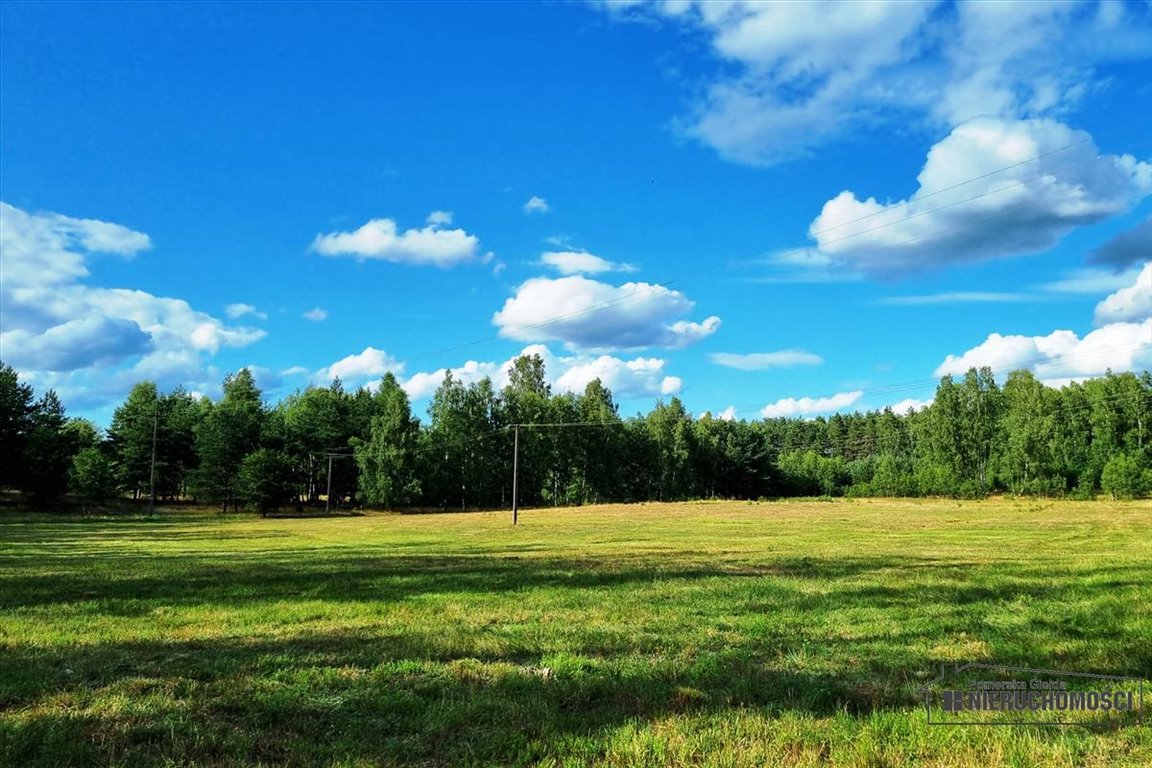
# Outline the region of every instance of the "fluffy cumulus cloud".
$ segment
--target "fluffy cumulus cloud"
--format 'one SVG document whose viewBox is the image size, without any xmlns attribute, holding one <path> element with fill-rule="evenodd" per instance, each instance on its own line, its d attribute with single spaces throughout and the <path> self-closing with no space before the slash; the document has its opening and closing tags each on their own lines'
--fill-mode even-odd
<svg viewBox="0 0 1152 768">
<path fill-rule="evenodd" d="M 1095 322 L 1099 327 L 1114 323 L 1126 323 L 1139 322 L 1152 316 L 1152 260 L 1145 263 L 1134 283 L 1113 293 L 1100 302 L 1095 309 Z"/>
<path fill-rule="evenodd" d="M 1121 213 L 1152 192 L 1152 165 L 1129 156 L 1100 155 L 1089 135 L 1048 119 L 1016 120 L 981 118 L 960 125 L 931 149 L 918 179 L 919 189 L 909 199 L 885 204 L 873 198 L 862 200 L 847 190 L 827 202 L 808 232 L 831 262 L 846 264 L 869 274 L 896 276 L 949 264 L 1038 252 L 1053 246 L 1072 229 Z"/>
<path fill-rule="evenodd" d="M 541 197 L 533 195 L 523 206 L 525 212 L 530 214 L 537 213 L 546 213 L 551 210 L 547 200 Z"/>
<path fill-rule="evenodd" d="M 1119 372 L 1144 370 L 1152 366 L 1152 319 L 1137 323 L 1114 323 L 1092 331 L 1082 338 L 1070 330 L 1057 330 L 1045 336 L 1032 336 L 991 334 L 979 345 L 959 355 L 948 355 L 935 371 L 936 375 L 961 375 L 970 368 L 987 366 L 999 374 L 1018 369 L 1030 369 L 1038 378 L 1051 382 L 1058 382 L 1101 375 L 1108 370 Z"/>
<path fill-rule="evenodd" d="M 1096 249 L 1089 258 L 1090 263 L 1105 265 L 1114 269 L 1122 269 L 1152 258 L 1152 217 L 1149 217 L 1132 229 L 1121 233 Z"/>
<path fill-rule="evenodd" d="M 314 252 L 327 256 L 350 256 L 360 259 L 377 259 L 395 263 L 426 265 L 448 268 L 478 258 L 480 246 L 478 238 L 462 229 L 448 229 L 452 219 L 451 213 L 436 211 L 428 216 L 425 227 L 401 231 L 395 221 L 389 218 L 373 219 L 354 231 L 317 235 L 311 247 Z"/>
<path fill-rule="evenodd" d="M 814 398 L 810 397 L 794 398 L 784 398 L 766 406 L 761 411 L 761 415 L 766 418 L 790 418 L 831 412 L 850 407 L 858 401 L 863 395 L 863 391 L 852 391 L 850 392 L 838 393 L 828 397 Z"/>
<path fill-rule="evenodd" d="M 58 372 L 66 372 L 86 367 L 118 362 L 128 357 L 142 355 L 152 350 L 152 338 L 134 321 L 121 318 L 112 318 L 91 315 L 71 320 L 67 320 L 38 333 L 18 328 L 0 332 L 7 361 L 19 367 Z"/>
<path fill-rule="evenodd" d="M 88 276 L 87 257 L 93 253 L 113 254 L 128 258 L 152 247 L 148 236 L 120 225 L 97 220 L 75 218 L 53 213 L 30 214 L 9 204 L 0 202 L 0 244 L 4 245 L 4 286 L 64 285 Z"/>
<path fill-rule="evenodd" d="M 492 319 L 503 337 L 524 341 L 558 341 L 573 349 L 635 349 L 647 347 L 684 347 L 714 333 L 720 327 L 720 318 L 712 316 L 699 322 L 671 319 L 692 311 L 694 304 L 681 293 L 662 286 L 639 282 L 615 286 L 579 276 L 556 278 L 534 278 L 524 282 Z"/>
<path fill-rule="evenodd" d="M 417 372 L 402 382 L 402 386 L 412 400 L 421 400 L 431 397 L 450 370 L 454 379 L 468 386 L 486 377 L 492 380 L 495 386 L 500 387 L 507 383 L 507 368 L 497 363 L 491 362 L 467 361 L 463 365 L 449 369 L 442 368 L 426 372 Z"/>
<path fill-rule="evenodd" d="M 1138 273 L 1129 273 L 1128 284 L 1117 289 L 1098 304 L 1095 311 L 1096 329 L 1081 337 L 1072 330 L 1057 330 L 1042 336 L 991 334 L 980 344 L 960 354 L 949 354 L 936 369 L 935 375 L 961 375 L 971 368 L 988 367 L 1000 375 L 1016 369 L 1029 369 L 1040 379 L 1054 386 L 1103 374 L 1109 370 L 1119 372 L 1152 369 L 1152 262 L 1146 262 Z"/>
<path fill-rule="evenodd" d="M 1152 53 L 1147 41 L 1152 14 L 1146 4 L 1053 2 L 1001 3 L 878 0 L 874 2 L 720 2 L 687 0 L 680 2 L 606 4 L 620 15 L 670 19 L 705 36 L 717 58 L 724 62 L 691 113 L 680 121 L 684 131 L 732 161 L 751 164 L 769 164 L 792 159 L 881 120 L 920 121 L 932 126 L 950 127 L 977 116 L 1018 118 L 1060 114 L 1076 106 L 1093 85 L 1092 66 L 1106 61 L 1147 59 Z"/>
<path fill-rule="evenodd" d="M 556 380 L 555 385 L 560 391 L 582 392 L 588 383 L 598 378 L 619 397 L 633 397 L 647 395 L 673 395 L 679 393 L 682 387 L 682 380 L 678 377 L 665 375 L 665 363 L 664 359 L 639 357 L 628 360 L 602 354 L 594 359 L 564 358 L 562 363 L 567 367 Z"/>
<path fill-rule="evenodd" d="M 149 377 L 163 386 L 187 385 L 191 388 L 206 388 L 205 375 L 215 375 L 207 359 L 223 347 L 243 347 L 265 336 L 264 330 L 230 325 L 179 300 L 132 289 L 95 287 L 85 282 L 91 262 L 101 253 L 130 257 L 152 246 L 147 236 L 117 224 L 50 213 L 31 213 L 0 202 L 0 250 L 3 254 L 3 281 L 0 285 L 0 343 L 6 360 L 40 388 L 55 387 L 75 407 L 98 405 L 117 399 L 136 381 Z"/>
<path fill-rule="evenodd" d="M 454 379 L 470 385 L 486 377 L 492 380 L 494 387 L 501 388 L 508 383 L 510 370 L 516 357 L 520 355 L 541 355 L 549 382 L 555 391 L 581 393 L 589 382 L 597 378 L 619 398 L 658 397 L 680 393 L 683 380 L 667 373 L 665 359 L 638 357 L 630 360 L 608 355 L 556 355 L 545 345 L 536 344 L 524 348 L 518 355 L 502 362 L 468 361 L 461 366 L 416 373 L 402 382 L 402 386 L 413 400 L 422 400 L 432 396 L 450 370 Z"/>
<path fill-rule="evenodd" d="M 887 406 L 896 414 L 906 414 L 909 410 L 916 411 L 920 411 L 934 403 L 932 398 L 924 400 L 911 398 L 907 398 Z"/>
<path fill-rule="evenodd" d="M 841 3 L 837 2 L 785 3 L 722 3 L 700 2 L 683 5 L 680 17 L 706 30 L 719 57 L 739 64 L 738 74 L 715 81 L 685 126 L 686 132 L 718 151 L 725 158 L 743 163 L 768 164 L 805 154 L 859 121 L 871 101 L 884 103 L 891 98 L 875 80 L 879 71 L 906 59 L 917 44 L 916 34 L 931 10 L 928 3 Z M 862 98 L 863 92 L 872 92 L 871 98 Z"/>
<path fill-rule="evenodd" d="M 358 386 L 366 383 L 370 380 L 377 380 L 387 372 L 398 373 L 402 372 L 404 366 L 385 351 L 369 346 L 359 353 L 349 355 L 317 371 L 314 380 L 320 383 L 327 383 L 337 378 L 353 386 Z"/>
<path fill-rule="evenodd" d="M 730 406 L 717 413 L 713 414 L 709 411 L 702 412 L 698 416 L 698 418 L 704 418 L 707 416 L 723 421 L 736 421 L 738 412 L 734 406 Z"/>
<path fill-rule="evenodd" d="M 742 354 L 726 353 L 714 353 L 709 357 L 713 363 L 726 367 L 742 370 L 761 370 L 773 368 L 791 367 L 801 365 L 818 365 L 824 362 L 820 356 L 803 350 L 784 350 L 775 352 Z"/>
<path fill-rule="evenodd" d="M 564 275 L 593 274 L 608 272 L 636 272 L 636 267 L 630 264 L 612 262 L 583 250 L 567 250 L 546 252 L 541 255 L 541 264 L 552 268 Z"/>
</svg>

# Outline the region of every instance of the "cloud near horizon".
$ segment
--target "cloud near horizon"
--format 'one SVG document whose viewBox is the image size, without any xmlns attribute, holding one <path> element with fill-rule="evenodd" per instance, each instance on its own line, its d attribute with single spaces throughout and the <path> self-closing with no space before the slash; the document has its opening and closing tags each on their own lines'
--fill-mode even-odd
<svg viewBox="0 0 1152 768">
<path fill-rule="evenodd" d="M 831 396 L 819 398 L 806 397 L 781 399 L 761 409 L 760 415 L 765 418 L 791 418 L 836 411 L 851 406 L 861 399 L 864 393 L 860 390 L 838 393 Z"/>
<path fill-rule="evenodd" d="M 350 355 L 319 370 L 312 377 L 313 384 L 326 385 L 336 376 L 351 387 L 365 386 L 375 388 L 384 374 L 390 372 L 397 376 L 402 387 L 413 401 L 421 401 L 431 397 L 450 371 L 454 379 L 468 386 L 489 377 L 497 391 L 508 384 L 510 371 L 516 358 L 522 355 L 540 355 L 544 361 L 547 379 L 556 391 L 582 393 L 587 384 L 597 378 L 619 398 L 656 397 L 677 394 L 682 390 L 682 379 L 666 373 L 667 361 L 661 358 L 641 357 L 626 359 L 609 355 L 555 355 L 546 345 L 536 344 L 523 348 L 521 352 L 501 362 L 469 360 L 460 366 L 417 372 L 407 377 L 402 376 L 406 366 L 385 351 L 370 346 L 358 354 Z"/>
<path fill-rule="evenodd" d="M 720 317 L 711 316 L 699 322 L 671 319 L 689 313 L 695 305 L 681 293 L 662 286 L 639 282 L 614 286 L 577 275 L 557 279 L 538 277 L 525 280 L 492 318 L 502 337 L 529 342 L 559 341 L 571 349 L 596 350 L 623 350 L 650 347 L 684 347 L 710 335 L 719 329 Z"/>
<path fill-rule="evenodd" d="M 265 330 L 229 324 L 190 306 L 186 301 L 132 289 L 96 287 L 87 283 L 90 262 L 96 254 L 107 253 L 129 258 L 152 247 L 148 236 L 117 224 L 50 213 L 31 213 L 0 202 L 0 250 L 4 255 L 4 279 L 0 289 L 0 342 L 6 360 L 39 389 L 54 388 L 74 406 L 99 405 L 119 399 L 139 380 L 152 379 L 162 386 L 184 385 L 191 389 L 206 389 L 205 375 L 216 375 L 208 360 L 224 347 L 244 347 L 266 336 Z"/>
<path fill-rule="evenodd" d="M 1132 285 L 1119 289 L 1100 302 L 1095 309 L 1094 320 L 1097 326 L 1105 326 L 1112 323 L 1139 322 L 1152 316 L 1152 260 L 1144 263 L 1143 267 Z"/>
<path fill-rule="evenodd" d="M 990 367 L 996 374 L 1005 374 L 1012 370 L 1028 369 L 1044 382 L 1056 384 L 1101 375 L 1107 371 L 1126 372 L 1152 368 L 1152 262 L 1147 262 L 1131 285 L 1117 290 L 1096 305 L 1094 320 L 1099 327 L 1081 337 L 1071 330 L 1056 330 L 1044 336 L 1004 335 L 993 332 L 980 344 L 958 355 L 949 354 L 935 370 L 935 376 L 962 375 L 970 368 Z"/>
</svg>

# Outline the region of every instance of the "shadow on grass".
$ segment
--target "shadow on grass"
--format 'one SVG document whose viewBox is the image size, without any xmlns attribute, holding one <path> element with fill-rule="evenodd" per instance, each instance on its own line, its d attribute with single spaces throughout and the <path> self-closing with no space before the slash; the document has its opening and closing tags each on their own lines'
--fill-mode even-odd
<svg viewBox="0 0 1152 768">
<path fill-rule="evenodd" d="M 679 663 L 634 656 L 606 660 L 567 654 L 533 658 L 439 659 L 427 636 L 367 637 L 348 632 L 329 632 L 273 640 L 96 644 L 59 653 L 48 660 L 27 649 L 9 649 L 8 661 L 22 671 L 23 703 L 49 695 L 78 703 L 95 694 L 129 703 L 108 707 L 102 715 L 69 716 L 56 707 L 26 713 L 5 737 L 6 760 L 12 765 L 100 765 L 116 754 L 134 765 L 176 762 L 303 764 L 358 758 L 372 763 L 410 761 L 423 764 L 532 763 L 553 752 L 555 745 L 576 738 L 597 739 L 630 719 L 657 719 L 673 713 L 721 711 L 732 707 L 758 707 L 769 713 L 796 711 L 818 716 L 871 711 L 876 705 L 871 691 L 833 675 L 788 671 L 766 665 L 738 649 Z"/>
<path fill-rule="evenodd" d="M 360 761 L 370 764 L 469 765 L 530 765 L 574 749 L 584 763 L 602 756 L 611 732 L 630 721 L 657 721 L 676 714 L 721 715 L 737 707 L 770 716 L 791 713 L 815 717 L 862 716 L 886 708 L 916 713 L 918 700 L 905 689 L 893 692 L 875 688 L 875 682 L 909 675 L 902 659 L 870 665 L 866 671 L 800 672 L 765 663 L 747 648 L 734 648 L 681 662 L 635 656 L 601 659 L 565 654 L 534 658 L 437 659 L 427 637 L 408 635 L 389 638 L 339 631 L 251 641 L 227 640 L 100 644 L 58 653 L 50 662 L 20 648 L 6 660 L 47 682 L 32 698 L 52 694 L 57 705 L 32 709 L 6 723 L 0 718 L 0 756 L 5 764 L 26 766 L 127 764 L 304 765 Z M 94 709 L 82 706 L 95 699 L 105 703 Z"/>
<path fill-rule="evenodd" d="M 630 556 L 557 558 L 536 556 L 531 548 L 506 548 L 501 554 L 419 555 L 402 553 L 427 549 L 422 542 L 384 546 L 268 548 L 215 553 L 147 555 L 135 550 L 115 550 L 78 543 L 50 543 L 0 557 L 0 608 L 41 607 L 79 602 L 125 600 L 174 606 L 239 603 L 295 598 L 335 601 L 399 601 L 430 593 L 488 594 L 546 588 L 591 589 L 668 581 L 720 578 L 792 578 L 808 580 L 843 580 L 893 568 L 910 569 L 932 564 L 912 558 L 861 558 L 817 561 L 811 558 L 777 558 L 759 565 L 660 560 L 648 553 Z M 196 532 L 175 531 L 156 537 L 162 541 L 225 540 Z"/>
<path fill-rule="evenodd" d="M 600 757 L 609 732 L 634 719 L 653 721 L 678 713 L 722 713 L 736 707 L 817 717 L 914 708 L 916 689 L 936 666 L 915 650 L 954 634 L 986 635 L 981 607 L 1027 598 L 1082 608 L 1005 631 L 998 662 L 1047 668 L 1077 631 L 1090 642 L 1104 641 L 1115 655 L 1114 674 L 1141 674 L 1152 667 L 1148 648 L 1084 604 L 1147 584 L 1148 568 L 1137 565 L 1076 568 L 1014 563 L 970 563 L 921 557 L 785 558 L 732 562 L 652 555 L 559 558 L 507 547 L 493 554 L 418 555 L 423 544 L 247 550 L 241 552 L 146 555 L 124 548 L 84 547 L 96 531 L 21 547 L 0 558 L 0 611 L 73 610 L 72 621 L 111 616 L 147 618 L 158 610 L 207 606 L 226 610 L 270 607 L 256 622 L 284 636 L 260 636 L 249 628 L 244 637 L 157 641 L 92 640 L 84 645 L 15 643 L 0 639 L 0 713 L 0 752 L 0 765 L 319 764 L 357 760 L 372 764 L 533 764 L 569 748 L 585 763 Z M 276 604 L 365 602 L 386 610 L 424 598 L 422 625 L 371 624 L 368 628 L 315 631 L 285 621 L 275 624 Z M 667 606 L 643 619 L 619 616 L 610 631 L 590 625 L 547 636 L 523 630 L 553 604 L 591 605 L 631 590 L 630 598 Z M 519 635 L 499 636 L 498 627 L 429 622 L 445 596 L 463 604 L 495 598 L 484 610 L 518 612 Z M 943 606 L 933 623 L 842 634 L 826 617 L 866 609 L 892 620 Z M 658 626 L 661 614 L 723 630 L 717 636 Z M 219 538 L 191 530 L 149 534 L 164 542 Z"/>
</svg>

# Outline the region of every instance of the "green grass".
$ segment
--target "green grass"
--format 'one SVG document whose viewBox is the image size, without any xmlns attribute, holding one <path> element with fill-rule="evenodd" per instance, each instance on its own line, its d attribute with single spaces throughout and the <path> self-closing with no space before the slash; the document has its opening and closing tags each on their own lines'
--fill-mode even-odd
<svg viewBox="0 0 1152 768">
<path fill-rule="evenodd" d="M 1149 725 L 1111 729 L 929 726 L 915 691 L 949 661 L 968 661 L 1144 677 L 1152 672 L 1152 507 L 1147 503 L 998 501 L 976 502 L 862 500 L 841 502 L 707 503 L 527 511 L 513 530 L 508 514 L 380 515 L 326 519 L 264 519 L 173 513 L 154 520 L 0 516 L 0 763 L 12 766 L 284 765 L 937 766 L 1152 766 Z"/>
</svg>

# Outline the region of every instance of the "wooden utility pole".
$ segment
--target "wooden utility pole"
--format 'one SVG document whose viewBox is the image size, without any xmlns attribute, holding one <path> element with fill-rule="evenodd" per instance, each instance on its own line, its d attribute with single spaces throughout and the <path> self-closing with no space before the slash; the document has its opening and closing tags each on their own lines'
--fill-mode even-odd
<svg viewBox="0 0 1152 768">
<path fill-rule="evenodd" d="M 154 419 L 152 441 L 150 476 L 150 492 L 149 515 L 154 515 L 156 495 L 155 486 L 155 473 L 156 463 L 159 402 L 154 408 Z"/>
<path fill-rule="evenodd" d="M 333 454 L 329 452 L 328 458 L 327 489 L 325 511 L 326 514 L 330 514 L 330 509 L 332 489 L 332 470 Z"/>
<path fill-rule="evenodd" d="M 514 451 L 513 474 L 512 504 L 513 526 L 517 525 L 518 521 L 518 454 L 519 432 L 519 423 L 514 426 Z"/>
</svg>

